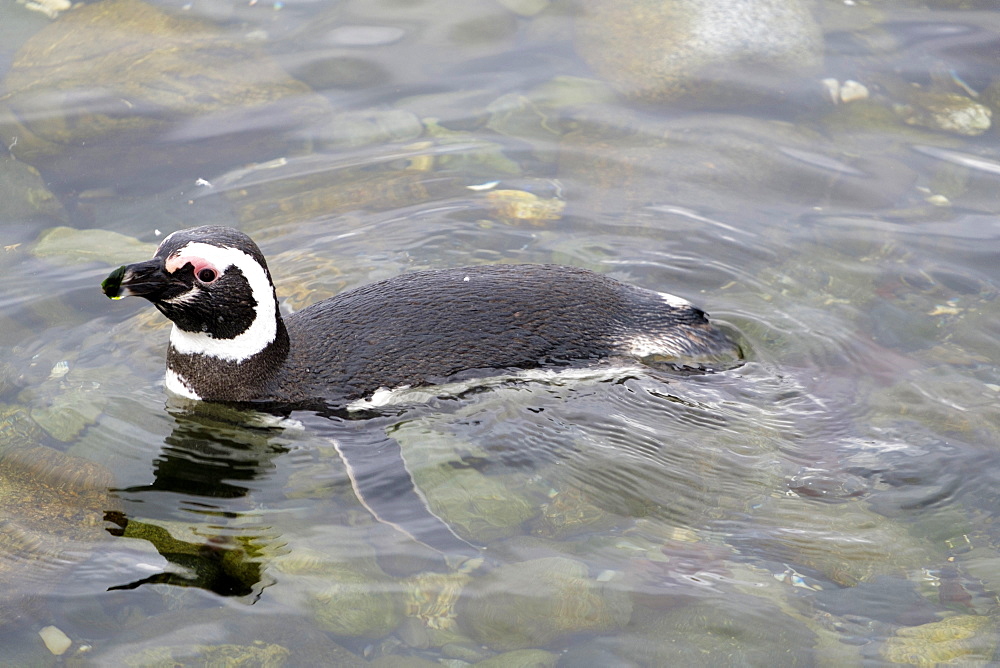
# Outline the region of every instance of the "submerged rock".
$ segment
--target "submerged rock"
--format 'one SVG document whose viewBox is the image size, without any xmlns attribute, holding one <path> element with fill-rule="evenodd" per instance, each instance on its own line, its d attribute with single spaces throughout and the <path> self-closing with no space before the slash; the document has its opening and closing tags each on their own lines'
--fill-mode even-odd
<svg viewBox="0 0 1000 668">
<path fill-rule="evenodd" d="M 395 147 L 393 164 L 366 163 L 364 167 L 345 166 L 337 155 L 318 154 L 271 161 L 232 171 L 215 180 L 216 189 L 204 197 L 223 197 L 232 208 L 234 214 L 250 231 L 274 229 L 315 217 L 340 215 L 363 209 L 377 211 L 408 207 L 434 200 L 467 195 L 464 184 L 456 178 L 429 171 L 434 162 L 427 147 Z M 410 161 L 403 169 L 397 168 L 397 163 Z"/>
<path fill-rule="evenodd" d="M 150 668 L 174 668 L 184 666 L 204 666 L 208 665 L 233 667 L 278 668 L 289 665 L 290 651 L 286 648 L 279 645 L 255 641 L 248 644 L 228 644 L 209 646 L 164 647 L 147 649 L 124 657 L 126 665 L 143 666 Z"/>
<path fill-rule="evenodd" d="M 337 635 L 352 637 L 380 637 L 392 631 L 400 621 L 398 603 L 388 592 L 376 590 L 377 582 L 366 575 L 345 569 L 334 578 L 335 582 L 316 592 L 313 606 L 314 620 L 323 628 Z"/>
<path fill-rule="evenodd" d="M 483 543 L 487 543 L 519 533 L 522 524 L 536 514 L 537 508 L 508 481 L 498 476 L 487 476 L 472 467 L 457 465 L 458 453 L 469 448 L 470 444 L 438 427 L 430 420 L 412 420 L 395 429 L 392 435 L 399 442 L 416 484 L 434 512 L 462 537 Z"/>
<path fill-rule="evenodd" d="M 687 98 L 696 101 L 745 100 L 747 92 L 754 93 L 768 88 L 768 80 L 783 73 L 806 70 L 819 64 L 822 57 L 822 34 L 806 3 L 798 0 L 719 0 L 707 3 L 696 0 L 632 0 L 628 2 L 607 2 L 603 0 L 582 0 L 583 14 L 577 21 L 576 48 L 581 57 L 599 74 L 628 96 L 648 101 L 674 101 Z"/>
<path fill-rule="evenodd" d="M 94 542 L 108 538 L 103 526 L 104 513 L 115 506 L 109 491 L 114 482 L 111 472 L 92 462 L 67 455 L 42 445 L 16 445 L 0 450 L 0 505 L 3 509 L 0 527 L 0 623 L 6 625 L 28 611 L 28 602 L 45 593 L 58 583 L 58 575 L 86 558 Z M 3 433 L 4 442 L 13 437 L 17 443 L 24 429 L 14 429 Z M 17 411 L 7 418 L 23 424 L 24 416 Z"/>
<path fill-rule="evenodd" d="M 401 601 L 389 579 L 374 563 L 367 560 L 335 561 L 308 549 L 299 549 L 294 552 L 273 561 L 271 566 L 279 579 L 283 574 L 299 576 L 308 584 L 308 605 L 318 626 L 339 636 L 376 638 L 390 633 L 401 621 Z"/>
<path fill-rule="evenodd" d="M 506 652 L 479 662 L 475 664 L 475 668 L 553 668 L 559 660 L 559 654 L 542 650 L 529 649 Z"/>
<path fill-rule="evenodd" d="M 108 398 L 97 392 L 98 386 L 79 384 L 56 395 L 49 404 L 33 407 L 31 411 L 32 418 L 52 437 L 63 442 L 70 442 L 80 435 L 85 428 L 96 423 L 102 413 Z"/>
<path fill-rule="evenodd" d="M 954 93 L 944 93 L 920 91 L 915 89 L 907 97 L 907 103 L 896 106 L 896 112 L 905 123 L 959 135 L 970 136 L 977 136 L 990 129 L 992 121 L 992 110 L 987 106 L 965 95 Z"/>
<path fill-rule="evenodd" d="M 850 587 L 862 582 L 870 582 L 880 575 L 905 576 L 931 563 L 938 563 L 943 559 L 937 547 L 914 536 L 904 524 L 871 511 L 862 501 L 854 500 L 841 504 L 829 504 L 795 498 L 770 499 L 757 510 L 753 530 L 742 536 L 734 536 L 731 541 L 743 551 L 756 553 L 766 558 L 816 571 L 841 586 Z"/>
<path fill-rule="evenodd" d="M 129 370 L 120 366 L 87 367 L 70 358 L 56 361 L 49 369 L 47 378 L 31 384 L 19 394 L 20 399 L 31 404 L 31 416 L 44 431 L 57 440 L 67 443 L 76 440 L 86 428 L 96 423 L 107 408 L 110 400 L 106 390 L 110 387 L 124 387 L 135 380 Z M 44 365 L 40 372 L 45 372 Z"/>
<path fill-rule="evenodd" d="M 559 220 L 566 204 L 563 200 L 556 198 L 542 198 L 532 193 L 520 190 L 495 190 L 486 194 L 486 206 L 490 213 L 503 222 L 513 225 L 527 225 L 542 226 L 551 221 Z"/>
<path fill-rule="evenodd" d="M 361 111 L 350 111 L 337 114 L 322 128 L 316 131 L 315 141 L 318 148 L 332 150 L 416 139 L 423 133 L 423 126 L 417 115 L 405 110 L 389 110 L 368 109 Z"/>
<path fill-rule="evenodd" d="M 125 625 L 119 625 L 117 634 L 94 645 L 90 652 L 71 658 L 65 665 L 74 667 L 99 665 L 112 666 L 168 666 L 172 668 L 211 666 L 233 668 L 260 668 L 276 666 L 336 666 L 340 668 L 365 668 L 370 663 L 332 641 L 326 633 L 303 621 L 301 616 L 271 610 L 268 614 L 253 615 L 231 607 L 212 607 L 207 609 L 180 609 L 151 616 L 133 616 Z"/>
<path fill-rule="evenodd" d="M 83 263 L 98 262 L 113 265 L 127 264 L 134 261 L 136 257 L 150 257 L 155 251 L 156 245 L 141 242 L 132 237 L 116 232 L 97 229 L 79 230 L 64 226 L 49 229 L 42 233 L 31 251 L 32 255 L 60 266 L 72 266 Z"/>
<path fill-rule="evenodd" d="M 622 629 L 631 617 L 632 603 L 626 591 L 611 582 L 602 582 L 589 576 L 586 565 L 578 561 L 562 557 L 550 557 L 505 565 L 488 575 L 473 581 L 466 587 L 464 605 L 459 620 L 478 641 L 498 650 L 508 650 L 540 647 L 567 635 L 584 632 L 601 633 Z"/>
<path fill-rule="evenodd" d="M 812 653 L 807 649 L 814 646 L 817 637 L 805 624 L 785 614 L 775 606 L 760 599 L 738 594 L 730 594 L 725 597 L 691 604 L 671 610 L 644 624 L 637 631 L 612 640 L 617 656 L 624 657 L 644 666 L 687 665 L 772 666 L 812 666 Z"/>
<path fill-rule="evenodd" d="M 17 405 L 0 404 L 0 459 L 8 449 L 20 446 L 35 446 L 43 439 L 43 433 L 35 421 L 31 418 L 27 409 Z"/>
<path fill-rule="evenodd" d="M 549 652 L 539 649 L 517 649 L 511 652 L 505 652 L 476 663 L 476 668 L 553 668 L 559 661 L 559 655 L 554 652 Z"/>
<path fill-rule="evenodd" d="M 449 629 L 455 626 L 456 616 L 454 609 L 462 589 L 471 579 L 468 575 L 461 573 L 440 574 L 436 573 L 423 573 L 409 579 L 405 599 L 405 609 L 407 616 L 419 619 L 429 628 L 438 629 Z"/>
<path fill-rule="evenodd" d="M 576 487 L 567 487 L 550 495 L 550 501 L 542 506 L 542 513 L 533 524 L 533 533 L 543 537 L 562 539 L 580 534 L 610 530 L 621 522 L 621 518 L 598 507 L 592 503 L 587 493 Z"/>
<path fill-rule="evenodd" d="M 789 123 L 730 115 L 700 115 L 658 120 L 622 114 L 615 109 L 589 109 L 575 129 L 564 136 L 560 146 L 559 180 L 567 184 L 587 184 L 573 205 L 616 215 L 649 206 L 691 207 L 701 211 L 709 201 L 715 211 L 734 211 L 744 215 L 748 202 L 761 208 L 777 204 L 832 207 L 880 208 L 892 205 L 915 182 L 916 174 L 893 161 L 891 171 L 881 156 L 850 151 Z"/>
<path fill-rule="evenodd" d="M 280 67 L 245 42 L 203 22 L 170 14 L 138 0 L 104 0 L 70 11 L 29 39 L 17 54 L 5 81 L 7 93 L 0 108 L 0 135 L 18 138 L 11 150 L 15 157 L 40 169 L 50 181 L 77 188 L 117 181 L 137 184 L 141 176 L 179 164 L 188 173 L 197 168 L 275 154 L 285 148 L 277 128 L 295 127 L 328 114 L 328 105 L 304 84 L 288 76 Z"/>
<path fill-rule="evenodd" d="M 878 576 L 869 582 L 864 582 L 852 587 L 822 589 L 815 594 L 815 605 L 824 611 L 839 617 L 853 616 L 855 620 L 862 618 L 883 622 L 906 625 L 925 624 L 937 620 L 932 602 L 918 592 L 916 584 L 900 577 Z"/>
<path fill-rule="evenodd" d="M 457 625 L 457 606 L 466 586 L 472 577 L 462 572 L 448 573 L 425 572 L 411 577 L 405 581 L 403 602 L 406 622 L 399 634 L 410 647 L 441 647 L 447 645 L 463 647 L 475 644 L 462 634 Z"/>
<path fill-rule="evenodd" d="M 26 164 L 6 156 L 0 156 L 0 202 L 3 202 L 5 221 L 12 221 L 39 218 L 45 218 L 66 221 L 68 215 L 54 194 L 50 192 L 37 170 Z"/>
<path fill-rule="evenodd" d="M 955 665 L 986 665 L 993 662 L 997 646 L 996 621 L 987 616 L 958 615 L 943 620 L 914 627 L 900 628 L 894 636 L 886 641 L 880 650 L 881 657 L 892 663 L 922 666 Z"/>
</svg>

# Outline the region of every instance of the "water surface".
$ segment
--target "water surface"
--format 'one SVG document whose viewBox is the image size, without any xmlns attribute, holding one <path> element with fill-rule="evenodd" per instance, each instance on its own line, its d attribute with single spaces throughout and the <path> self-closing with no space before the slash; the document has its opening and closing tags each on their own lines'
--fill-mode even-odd
<svg viewBox="0 0 1000 668">
<path fill-rule="evenodd" d="M 267 665 L 602 665 L 873 665 L 995 661 L 1000 580 L 995 483 L 1000 440 L 997 192 L 1000 164 L 997 130 L 938 123 L 935 110 L 972 120 L 981 108 L 1000 114 L 996 61 L 1000 13 L 987 2 L 896 3 L 875 8 L 824 2 L 810 7 L 814 63 L 777 79 L 737 65 L 705 75 L 705 95 L 653 101 L 623 95 L 585 34 L 590 2 L 157 3 L 156 29 L 124 18 L 150 15 L 131 2 L 102 0 L 108 17 L 92 22 L 46 17 L 14 3 L 1 9 L 5 157 L 0 328 L 2 647 L 13 665 L 205 663 L 251 659 Z M 690 375 L 637 365 L 409 391 L 390 405 L 325 417 L 301 411 L 285 422 L 167 399 L 162 380 L 168 323 L 140 300 L 107 301 L 98 285 L 116 265 L 147 258 L 165 233 L 205 223 L 234 225 L 259 241 L 288 312 L 346 289 L 413 270 L 498 262 L 553 262 L 582 266 L 696 302 L 742 344 L 745 364 L 716 374 Z M 462 565 L 375 518 L 358 500 L 335 443 L 399 448 L 426 502 L 462 539 L 485 547 L 483 565 Z M 144 53 L 148 41 L 160 45 L 154 72 L 114 56 Z M 38 632 L 51 625 L 69 640 L 61 659 L 42 643 Z M 861 99 L 840 93 L 849 80 L 866 85 Z M 84 80 L 71 79 L 80 58 L 94 65 Z"/>
</svg>

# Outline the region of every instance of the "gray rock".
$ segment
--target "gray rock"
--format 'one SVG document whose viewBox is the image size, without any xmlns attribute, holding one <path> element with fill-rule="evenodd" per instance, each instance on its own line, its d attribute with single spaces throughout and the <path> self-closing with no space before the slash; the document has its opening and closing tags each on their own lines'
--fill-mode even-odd
<svg viewBox="0 0 1000 668">
<path fill-rule="evenodd" d="M 718 0 L 711 2 L 696 0 L 635 0 L 614 3 L 603 0 L 581 0 L 585 11 L 577 21 L 576 47 L 582 58 L 599 74 L 628 96 L 648 101 L 673 101 L 686 98 L 707 102 L 744 97 L 747 91 L 769 88 L 769 81 L 818 66 L 822 57 L 822 34 L 806 3 L 798 0 Z"/>
<path fill-rule="evenodd" d="M 582 632 L 609 632 L 623 628 L 631 617 L 632 603 L 626 591 L 611 582 L 600 582 L 588 575 L 587 568 L 582 562 L 562 557 L 552 557 L 505 565 L 487 576 L 474 580 L 465 588 L 465 615 L 459 614 L 459 620 L 478 641 L 498 650 L 510 650 L 543 646 L 559 637 Z"/>
</svg>

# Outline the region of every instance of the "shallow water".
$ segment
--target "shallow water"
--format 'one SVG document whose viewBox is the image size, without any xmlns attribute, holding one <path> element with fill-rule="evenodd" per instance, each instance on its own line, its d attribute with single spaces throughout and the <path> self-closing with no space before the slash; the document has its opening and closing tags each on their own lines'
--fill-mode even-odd
<svg viewBox="0 0 1000 668">
<path fill-rule="evenodd" d="M 618 95 L 583 37 L 585 2 L 159 3 L 163 12 L 207 22 L 202 31 L 150 28 L 150 40 L 187 40 L 157 76 L 116 63 L 113 53 L 142 48 L 142 24 L 115 27 L 136 5 L 102 0 L 110 18 L 82 26 L 10 4 L 0 8 L 4 156 L 0 312 L 0 504 L 0 644 L 10 665 L 206 663 L 249 658 L 267 665 L 640 665 L 866 665 L 996 661 L 1000 558 L 995 487 L 1000 437 L 998 341 L 1000 134 L 927 125 L 941 97 L 998 115 L 1000 13 L 987 2 L 816 4 L 813 10 L 823 63 L 778 81 L 722 68 L 704 98 L 639 103 Z M 237 225 L 260 243 L 288 312 L 357 285 L 418 269 L 498 262 L 554 262 L 582 266 L 694 301 L 741 342 L 746 363 L 713 375 L 685 375 L 635 364 L 566 375 L 503 376 L 484 383 L 409 390 L 389 404 L 326 417 L 301 411 L 282 422 L 166 398 L 161 378 L 168 325 L 147 303 L 107 301 L 98 285 L 116 265 L 147 258 L 165 233 L 203 223 Z M 412 540 L 427 527 L 380 524 L 359 500 L 337 447 L 398 448 L 425 502 L 461 539 L 485 547 L 479 568 Z M 869 98 L 833 103 L 821 79 L 863 82 Z M 51 625 L 69 639 L 61 659 L 42 643 L 38 632 Z M 95 43 L 86 81 L 70 80 L 74 58 Z M 28 150 L 27 126 L 54 144 Z"/>
</svg>

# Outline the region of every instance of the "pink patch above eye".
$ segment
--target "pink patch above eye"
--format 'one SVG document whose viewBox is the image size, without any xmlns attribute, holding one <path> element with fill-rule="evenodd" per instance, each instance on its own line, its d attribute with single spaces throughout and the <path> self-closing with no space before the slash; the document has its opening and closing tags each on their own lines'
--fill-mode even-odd
<svg viewBox="0 0 1000 668">
<path fill-rule="evenodd" d="M 217 278 L 221 273 L 212 263 L 203 258 L 196 256 L 170 256 L 165 263 L 165 268 L 167 272 L 172 274 L 190 264 L 193 268 L 193 272 L 195 276 L 199 276 L 201 271 L 208 269 L 212 271 Z"/>
</svg>

